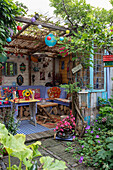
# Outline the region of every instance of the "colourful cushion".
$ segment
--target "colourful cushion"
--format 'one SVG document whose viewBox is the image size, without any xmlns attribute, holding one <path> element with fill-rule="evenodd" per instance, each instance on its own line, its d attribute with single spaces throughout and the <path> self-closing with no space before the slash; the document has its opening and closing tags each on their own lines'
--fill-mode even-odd
<svg viewBox="0 0 113 170">
<path fill-rule="evenodd" d="M 23 90 L 18 90 L 19 99 L 23 99 L 24 98 L 22 94 Z"/>
<path fill-rule="evenodd" d="M 59 98 L 61 93 L 61 91 L 59 87 L 51 87 L 51 88 L 47 90 L 47 91 L 49 98 Z"/>
<path fill-rule="evenodd" d="M 40 89 L 36 88 L 38 89 L 30 89 L 31 91 L 35 91 L 34 99 L 39 99 L 40 97 Z M 30 97 L 32 97 L 31 95 Z"/>
</svg>

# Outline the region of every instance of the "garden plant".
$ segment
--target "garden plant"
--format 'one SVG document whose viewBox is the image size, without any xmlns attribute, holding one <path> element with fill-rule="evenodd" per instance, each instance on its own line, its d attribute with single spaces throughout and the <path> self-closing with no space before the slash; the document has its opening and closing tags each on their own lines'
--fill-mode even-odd
<svg viewBox="0 0 113 170">
<path fill-rule="evenodd" d="M 76 159 L 77 162 L 81 163 L 101 169 L 105 169 L 106 170 L 111 169 L 109 170 L 113 169 L 113 111 L 112 106 L 113 100 L 111 97 L 107 103 L 104 99 L 100 99 L 100 103 L 99 114 L 98 118 L 92 122 L 91 123 L 89 127 L 88 125 L 85 129 L 85 133 L 83 137 L 83 138 L 76 137 L 75 139 L 79 144 L 79 150 L 78 148 L 74 151 L 73 155 Z M 70 149 L 74 149 L 74 148 L 70 146 L 65 150 L 70 151 Z M 104 103 L 104 108 L 103 106 Z M 81 156 L 78 156 L 79 155 Z"/>
<path fill-rule="evenodd" d="M 62 170 L 66 169 L 66 167 L 65 162 L 57 160 L 55 160 L 52 158 L 48 156 L 44 158 L 38 150 L 40 144 L 41 146 L 41 142 L 38 141 L 30 145 L 25 145 L 25 135 L 21 134 L 17 134 L 14 136 L 8 132 L 8 131 L 5 126 L 5 125 L 0 123 L 0 142 L 6 150 L 8 154 L 9 166 L 10 167 L 6 167 L 10 170 L 22 170 L 22 163 L 25 165 L 26 169 L 27 170 L 35 170 L 39 169 L 50 170 L 57 170 L 61 169 Z M 16 164 L 15 164 L 11 166 L 11 156 L 13 157 L 17 157 L 20 161 L 18 168 Z M 39 162 L 40 160 L 40 164 L 38 167 L 37 163 L 38 162 L 34 159 L 38 156 L 40 156 Z"/>
</svg>

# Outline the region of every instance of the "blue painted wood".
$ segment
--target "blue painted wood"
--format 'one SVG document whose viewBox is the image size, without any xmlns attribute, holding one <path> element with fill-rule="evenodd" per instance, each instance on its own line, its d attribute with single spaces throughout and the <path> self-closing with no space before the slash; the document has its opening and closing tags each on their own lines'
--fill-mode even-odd
<svg viewBox="0 0 113 170">
<path fill-rule="evenodd" d="M 88 93 L 88 108 L 91 108 L 91 95 L 92 94 Z"/>
<path fill-rule="evenodd" d="M 94 78 L 93 73 L 93 68 L 94 67 L 90 67 L 90 85 L 93 89 L 93 76 Z M 93 59 L 93 55 L 91 53 L 90 57 L 92 61 Z M 89 63 L 93 66 L 93 63 L 91 62 Z M 93 51 L 92 50 L 92 52 L 93 52 Z"/>
<path fill-rule="evenodd" d="M 102 98 L 107 100 L 107 92 L 102 92 Z"/>
<path fill-rule="evenodd" d="M 110 75 L 110 68 L 109 67 L 105 68 L 107 69 L 107 86 L 108 98 L 110 98 L 110 79 L 109 81 Z"/>
<path fill-rule="evenodd" d="M 54 101 L 54 102 L 59 104 L 64 105 L 69 107 L 69 103 L 61 101 L 55 100 Z"/>
</svg>

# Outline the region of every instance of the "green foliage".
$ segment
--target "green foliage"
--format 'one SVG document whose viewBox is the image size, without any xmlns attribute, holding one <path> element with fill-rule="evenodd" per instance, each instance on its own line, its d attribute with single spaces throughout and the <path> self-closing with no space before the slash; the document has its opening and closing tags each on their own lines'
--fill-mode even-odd
<svg viewBox="0 0 113 170">
<path fill-rule="evenodd" d="M 14 115 L 15 111 L 14 113 L 14 109 L 12 112 L 7 110 L 6 110 L 4 114 L 4 123 L 9 133 L 12 133 L 10 134 L 15 135 L 18 129 L 19 123 L 19 121 L 15 122 Z"/>
<path fill-rule="evenodd" d="M 60 87 L 65 88 L 67 88 L 64 90 L 68 93 L 66 94 L 71 93 L 72 94 L 74 92 L 78 92 L 82 89 L 79 87 L 77 87 L 78 82 L 71 84 L 60 85 Z"/>
<path fill-rule="evenodd" d="M 113 169 L 113 131 L 113 115 L 109 114 L 106 119 L 106 121 L 102 121 L 104 120 L 103 117 L 99 116 L 98 119 L 91 123 L 91 125 L 86 127 L 84 136 L 82 139 L 76 138 L 74 139 L 79 143 L 79 147 L 76 149 L 75 149 L 75 153 L 73 155 L 79 163 L 85 163 L 88 167 L 88 165 L 94 167 L 101 169 L 105 169 L 105 170 L 109 169 Z M 68 151 L 75 148 L 73 148 L 71 148 L 69 144 L 68 147 L 66 151 Z"/>
<path fill-rule="evenodd" d="M 6 39 L 10 36 L 10 32 L 8 28 L 11 28 L 15 33 L 16 31 L 16 24 L 17 26 L 15 19 L 16 16 L 23 15 L 27 12 L 25 12 L 26 7 L 21 4 L 17 3 L 19 4 L 15 4 L 12 0 L 1 0 L 0 3 L 0 17 L 1 15 L 0 24 L 0 53 L 5 54 L 4 50 L 3 45 L 7 44 Z"/>
<path fill-rule="evenodd" d="M 5 126 L 5 125 L 0 123 L 0 142 L 5 148 L 8 154 L 9 161 L 9 165 L 8 169 L 10 170 L 12 169 L 16 170 L 20 170 L 23 168 L 21 167 L 22 163 L 25 165 L 26 169 L 31 170 L 37 169 L 37 161 L 36 163 L 35 159 L 37 156 L 41 156 L 41 154 L 38 150 L 39 145 L 41 145 L 41 142 L 38 141 L 30 145 L 26 146 L 25 143 L 25 135 L 21 134 L 17 134 L 14 136 L 8 132 L 8 131 Z M 65 162 L 57 160 L 52 159 L 54 158 L 48 157 L 41 157 L 40 159 L 41 167 L 46 170 L 55 170 L 59 169 L 64 170 L 66 167 Z M 17 157 L 20 161 L 19 167 L 16 166 L 18 165 L 12 165 L 11 167 L 11 163 L 10 156 Z"/>
<path fill-rule="evenodd" d="M 69 35 L 69 36 L 64 37 L 64 41 L 58 41 L 58 43 L 65 47 L 68 51 L 68 53 L 73 53 L 74 55 L 73 60 L 75 60 L 81 63 L 85 67 L 91 66 L 91 54 L 95 54 L 95 50 L 93 48 L 93 44 L 98 48 L 103 48 L 109 50 L 110 45 L 112 48 L 113 44 L 112 39 L 113 33 L 108 28 L 108 24 L 111 28 L 112 27 L 113 15 L 113 11 L 111 10 L 108 11 L 104 9 L 95 8 L 91 6 L 92 5 L 86 3 L 86 0 L 50 0 L 50 5 L 55 8 L 54 12 L 58 17 L 58 15 L 64 19 L 65 23 L 71 31 Z M 82 58 L 78 58 L 78 54 L 81 54 Z"/>
</svg>

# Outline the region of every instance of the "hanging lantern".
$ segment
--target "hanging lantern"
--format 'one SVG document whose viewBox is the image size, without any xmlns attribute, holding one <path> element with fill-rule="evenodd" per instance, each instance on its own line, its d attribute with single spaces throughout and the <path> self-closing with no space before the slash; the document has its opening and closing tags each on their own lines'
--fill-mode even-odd
<svg viewBox="0 0 113 170">
<path fill-rule="evenodd" d="M 51 40 L 51 37 L 49 36 L 48 35 L 47 40 Z"/>
<path fill-rule="evenodd" d="M 22 73 L 26 70 L 26 66 L 23 62 L 20 66 L 20 70 Z"/>
<path fill-rule="evenodd" d="M 5 40 L 8 42 L 11 42 L 12 38 L 11 40 L 11 37 L 9 37 Z"/>
<path fill-rule="evenodd" d="M 64 39 L 64 37 L 60 37 L 60 41 L 63 41 Z"/>
<path fill-rule="evenodd" d="M 0 62 L 6 62 L 7 58 L 8 57 L 0 53 Z"/>
<path fill-rule="evenodd" d="M 41 29 L 43 27 L 40 25 L 38 25 L 38 28 Z"/>
<path fill-rule="evenodd" d="M 66 34 L 69 34 L 70 32 L 70 30 L 66 30 Z"/>
<path fill-rule="evenodd" d="M 19 25 L 17 27 L 18 32 L 19 31 L 23 28 Z"/>
<path fill-rule="evenodd" d="M 10 32 L 10 35 L 12 38 L 13 34 L 13 30 L 10 28 L 8 28 Z"/>
<path fill-rule="evenodd" d="M 50 48 L 51 47 L 55 45 L 57 41 L 54 35 L 52 34 L 50 34 L 46 36 L 45 40 L 46 46 L 47 44 Z M 51 40 L 48 40 L 48 37 L 51 37 Z"/>
<path fill-rule="evenodd" d="M 31 19 L 32 22 L 35 22 L 36 20 L 35 16 L 34 18 L 33 16 Z"/>
</svg>

